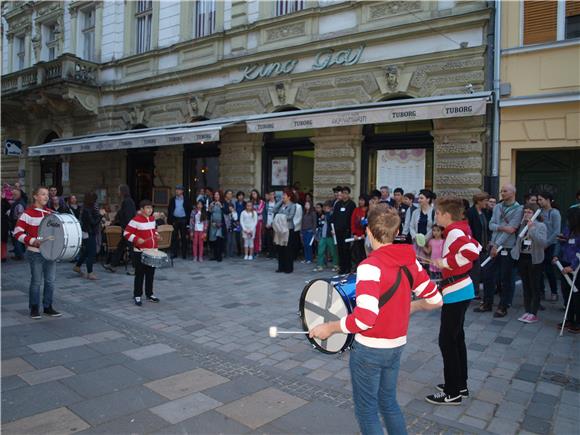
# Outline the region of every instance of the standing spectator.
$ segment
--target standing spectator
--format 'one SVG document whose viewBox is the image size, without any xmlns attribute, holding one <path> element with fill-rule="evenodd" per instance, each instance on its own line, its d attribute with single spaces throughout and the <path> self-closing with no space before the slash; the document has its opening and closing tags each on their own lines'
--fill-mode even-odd
<svg viewBox="0 0 580 435">
<path fill-rule="evenodd" d="M 491 250 L 489 254 L 492 258 L 483 275 L 484 283 L 484 299 L 481 305 L 473 310 L 476 312 L 485 312 L 492 311 L 495 291 L 497 282 L 500 281 L 502 291 L 499 305 L 493 317 L 506 317 L 508 309 L 512 303 L 514 292 L 514 282 L 513 277 L 514 261 L 510 254 L 511 250 L 516 242 L 516 232 L 522 220 L 523 212 L 522 206 L 515 199 L 516 190 L 513 185 L 507 184 L 501 188 L 502 202 L 495 207 L 489 225 L 492 235 L 490 243 Z M 500 245 L 503 249 L 498 252 Z"/>
<path fill-rule="evenodd" d="M 404 190 L 400 187 L 396 187 L 393 193 L 393 207 L 398 211 L 401 223 L 400 224 L 399 234 L 398 234 L 396 239 L 400 240 L 405 237 L 403 231 L 406 219 L 406 214 L 409 207 L 404 200 L 405 196 L 404 195 Z"/>
<path fill-rule="evenodd" d="M 443 228 L 438 225 L 433 225 L 432 230 L 432 238 L 428 242 L 424 249 L 427 254 L 430 255 L 431 264 L 429 265 L 430 277 L 435 280 L 441 279 L 441 269 L 436 266 L 436 262 L 442 258 L 443 258 L 443 253 L 444 239 L 442 238 L 443 232 Z"/>
<path fill-rule="evenodd" d="M 532 203 L 533 204 L 538 204 L 538 194 L 533 192 L 531 192 L 526 194 L 525 194 L 523 198 L 524 204 Z"/>
<path fill-rule="evenodd" d="M 340 196 L 339 197 L 339 201 L 335 203 L 331 219 L 331 223 L 334 224 L 334 229 L 337 242 L 337 247 L 339 262 L 339 274 L 347 274 L 351 272 L 351 263 L 350 246 L 344 241 L 351 236 L 351 221 L 352 215 L 356 206 L 354 202 L 350 199 L 351 190 L 348 186 L 344 186 Z"/>
<path fill-rule="evenodd" d="M 337 186 L 332 189 L 334 194 L 333 207 L 340 200 L 342 193 L 343 187 L 341 186 Z"/>
<path fill-rule="evenodd" d="M 497 200 L 495 197 L 491 196 L 490 196 L 488 200 L 488 209 L 490 216 L 493 212 L 493 210 L 497 204 Z"/>
<path fill-rule="evenodd" d="M 193 252 L 193 261 L 203 262 L 204 251 L 204 243 L 206 239 L 208 227 L 207 214 L 204 207 L 204 201 L 201 199 L 196 202 L 196 208 L 193 209 L 190 214 L 190 220 L 189 224 L 191 237 L 193 246 L 192 250 Z"/>
<path fill-rule="evenodd" d="M 559 260 L 564 268 L 563 271 L 570 279 L 573 279 L 573 273 L 578 268 L 580 261 L 577 255 L 580 251 L 580 207 L 573 207 L 567 210 L 566 214 L 567 220 L 567 228 L 564 229 L 563 234 L 558 237 L 558 242 L 553 259 L 554 263 Z M 573 292 L 567 317 L 564 325 L 568 331 L 576 334 L 580 332 L 580 291 L 578 292 Z M 567 302 L 571 291 L 570 286 L 562 274 L 561 281 L 562 294 L 567 304 Z M 576 288 L 580 290 L 580 272 L 573 283 Z M 557 326 L 561 328 L 562 324 Z"/>
<path fill-rule="evenodd" d="M 359 200 L 358 207 L 356 207 L 352 214 L 351 221 L 351 234 L 355 240 L 352 243 L 351 248 L 352 256 L 355 267 L 366 258 L 365 246 L 365 235 L 369 202 L 367 196 L 363 194 L 359 196 Z"/>
<path fill-rule="evenodd" d="M 225 215 L 230 211 L 222 201 L 222 197 L 219 191 L 215 191 L 213 195 L 213 201 L 209 206 L 209 241 L 212 246 L 213 256 L 212 260 L 221 262 L 224 248 L 224 239 L 227 229 L 225 226 Z"/>
<path fill-rule="evenodd" d="M 413 193 L 406 193 L 403 197 L 403 204 L 407 206 L 407 210 L 405 214 L 405 221 L 403 227 L 403 233 L 407 239 L 407 243 L 413 243 L 410 235 L 410 227 L 411 217 L 413 213 L 418 207 L 414 204 L 415 196 Z"/>
<path fill-rule="evenodd" d="M 22 191 L 15 187 L 12 191 L 13 202 L 10 206 L 9 217 L 9 223 L 12 234 L 15 229 L 17 221 L 24 212 L 26 208 L 26 202 L 22 196 Z M 22 260 L 24 257 L 25 249 L 25 245 L 19 241 L 16 237 L 13 237 L 14 257 L 15 260 Z"/>
<path fill-rule="evenodd" d="M 263 215 L 265 207 L 265 203 L 261 197 L 259 192 L 257 189 L 253 189 L 250 193 L 250 200 L 252 204 L 253 208 L 256 212 L 258 219 L 256 228 L 255 233 L 253 250 L 256 256 L 261 252 L 262 248 L 263 224 Z"/>
<path fill-rule="evenodd" d="M 115 217 L 113 224 L 120 226 L 123 232 L 127 225 L 133 218 L 136 214 L 136 208 L 135 203 L 131 197 L 129 187 L 123 184 L 119 186 L 118 193 L 121 200 L 121 205 Z M 115 268 L 119 266 L 121 259 L 124 255 L 127 249 L 131 250 L 131 244 L 125 237 L 121 237 L 117 247 L 109 265 L 103 266 L 112 273 L 116 272 Z M 133 260 L 134 256 L 131 256 L 131 260 Z"/>
<path fill-rule="evenodd" d="M 296 211 L 296 205 L 292 202 L 293 196 L 292 191 L 287 189 L 282 195 L 282 199 L 276 206 L 274 210 L 274 220 L 275 242 L 278 246 L 278 268 L 275 272 L 293 273 L 293 260 L 290 245 L 290 235 L 294 230 L 294 218 Z"/>
<path fill-rule="evenodd" d="M 488 210 L 487 205 L 489 198 L 489 194 L 484 192 L 473 195 L 473 206 L 467 211 L 467 219 L 473 236 L 482 247 L 479 258 L 473 262 L 473 266 L 470 272 L 470 275 L 474 285 L 476 299 L 479 299 L 478 295 L 480 290 L 481 278 L 481 264 L 485 258 L 489 243 L 490 238 L 489 229 L 489 224 L 490 214 Z"/>
<path fill-rule="evenodd" d="M 242 211 L 244 211 L 245 207 L 245 193 L 239 190 L 236 194 L 235 209 L 237 213 L 239 219 L 241 216 Z M 238 256 L 241 256 L 243 251 L 243 247 L 242 243 L 241 232 L 235 232 L 236 240 L 236 244 L 237 248 Z"/>
<path fill-rule="evenodd" d="M 1 263 L 7 262 L 8 250 L 7 244 L 10 237 L 10 204 L 6 198 L 4 192 L 2 192 L 1 205 L 1 226 L 0 230 L 1 232 Z"/>
<path fill-rule="evenodd" d="M 52 185 L 49 189 L 49 200 L 48 204 L 49 208 L 54 209 L 52 210 L 57 210 L 62 207 L 64 208 L 65 206 L 64 198 L 60 197 L 58 197 L 58 189 L 56 186 Z M 58 205 L 56 205 L 54 198 L 58 198 Z"/>
<path fill-rule="evenodd" d="M 226 247 L 226 253 L 228 257 L 232 258 L 236 256 L 236 247 L 237 239 L 241 233 L 241 229 L 239 220 L 239 216 L 236 210 L 235 204 L 231 203 L 225 205 L 229 208 L 229 213 L 224 217 L 224 221 L 226 225 L 227 230 Z"/>
<path fill-rule="evenodd" d="M 267 252 L 268 258 L 275 258 L 275 252 L 273 240 L 274 236 L 274 231 L 272 226 L 274 217 L 274 209 L 276 205 L 275 192 L 271 191 L 266 194 L 266 205 L 264 211 L 264 215 L 263 220 L 265 223 L 265 248 Z"/>
<path fill-rule="evenodd" d="M 76 219 L 80 221 L 81 215 L 81 207 L 79 207 L 78 202 L 76 195 L 72 195 L 68 197 L 69 198 L 65 201 L 66 205 L 67 210 L 68 208 L 68 213 L 74 215 Z"/>
<path fill-rule="evenodd" d="M 547 229 L 541 216 L 537 218 L 535 222 L 531 222 L 531 218 L 535 212 L 539 208 L 537 203 L 529 203 L 524 206 L 523 213 L 523 220 L 517 231 L 518 237 L 514 246 L 511 251 L 511 256 L 517 263 L 519 274 L 522 280 L 525 313 L 517 319 L 524 323 L 535 323 L 538 321 L 537 314 L 540 303 L 540 293 L 539 289 L 542 266 L 544 259 L 544 252 L 547 240 Z M 524 237 L 520 239 L 519 235 L 525 226 L 528 228 Z"/>
<path fill-rule="evenodd" d="M 97 252 L 97 235 L 100 231 L 101 223 L 104 214 L 100 212 L 96 204 L 97 196 L 94 192 L 87 192 L 84 197 L 84 201 L 82 209 L 80 213 L 80 221 L 83 234 L 82 251 L 73 269 L 77 273 L 82 274 L 81 269 L 82 264 L 86 262 L 87 273 L 86 277 L 90 280 L 96 280 L 97 278 L 93 271 L 93 266 Z"/>
<path fill-rule="evenodd" d="M 427 241 L 431 236 L 432 227 L 435 222 L 435 211 L 432 205 L 433 198 L 433 194 L 429 189 L 424 189 L 419 192 L 418 201 L 419 207 L 413 211 L 410 220 L 409 229 L 409 233 L 414 244 L 417 253 L 420 254 L 422 252 L 422 248 L 417 243 L 417 234 L 421 234 L 424 235 Z"/>
<path fill-rule="evenodd" d="M 326 201 L 323 206 L 323 212 L 319 217 L 317 227 L 318 241 L 317 262 L 317 266 L 314 270 L 315 272 L 322 271 L 326 265 L 327 254 L 331 256 L 332 262 L 332 271 L 338 271 L 338 257 L 331 228 L 331 222 L 333 206 L 333 201 Z"/>
<path fill-rule="evenodd" d="M 38 187 L 33 193 L 33 204 L 25 210 L 18 220 L 14 232 L 14 237 L 27 246 L 26 256 L 30 266 L 31 274 L 31 279 L 29 291 L 29 301 L 30 317 L 34 319 L 41 319 L 39 308 L 40 302 L 40 290 L 42 282 L 44 280 L 43 298 L 42 302 L 45 314 L 54 318 L 62 315 L 52 307 L 53 300 L 54 286 L 56 275 L 56 261 L 47 260 L 41 255 L 39 250 L 41 242 L 38 239 L 38 230 L 40 222 L 43 218 L 52 213 L 47 207 L 49 192 L 45 187 Z"/>
<path fill-rule="evenodd" d="M 293 198 L 296 210 L 294 216 L 293 220 L 294 228 L 290 233 L 291 240 L 289 244 L 291 250 L 292 260 L 295 261 L 298 257 L 300 251 L 301 245 L 301 232 L 302 224 L 303 210 L 302 205 L 298 202 L 299 198 L 295 191 L 293 193 Z"/>
<path fill-rule="evenodd" d="M 240 220 L 240 224 L 242 232 L 242 236 L 244 243 L 244 254 L 245 252 L 244 260 L 254 260 L 254 240 L 257 235 L 258 214 L 254 208 L 252 201 L 248 201 L 246 204 L 246 209 L 241 213 Z"/>
<path fill-rule="evenodd" d="M 394 201 L 393 200 L 390 196 L 390 190 L 388 186 L 382 186 L 380 187 L 381 197 L 379 202 L 382 203 L 386 204 L 392 207 L 394 205 Z"/>
<path fill-rule="evenodd" d="M 233 206 L 235 211 L 235 202 L 233 198 L 233 191 L 228 189 L 224 193 L 224 203 L 225 207 L 228 211 L 224 217 L 225 226 L 224 253 L 224 257 L 235 257 L 235 245 L 236 247 L 235 234 L 231 231 L 232 225 L 232 208 L 229 206 Z"/>
<path fill-rule="evenodd" d="M 64 202 L 63 199 L 57 196 L 52 196 L 54 197 L 50 198 L 48 206 L 53 212 L 58 213 L 68 213 L 69 211 Z"/>
<path fill-rule="evenodd" d="M 23 202 L 28 203 L 28 197 L 21 185 L 20 182 L 15 182 L 14 185 L 14 189 L 19 189 L 21 193 L 21 198 L 25 201 Z"/>
<path fill-rule="evenodd" d="M 196 203 L 201 200 L 205 208 L 206 200 L 206 193 L 204 188 L 200 188 L 196 197 Z"/>
<path fill-rule="evenodd" d="M 540 271 L 539 278 L 539 288 L 540 296 L 543 297 L 545 288 L 544 281 L 544 274 L 546 275 L 551 291 L 551 296 L 549 300 L 554 302 L 558 300 L 558 293 L 556 275 L 552 260 L 557 241 L 557 237 L 561 232 L 561 216 L 559 210 L 553 207 L 553 197 L 551 193 L 547 192 L 542 192 L 537 197 L 538 205 L 542 208 L 542 212 L 543 221 L 547 228 L 547 240 L 543 265 Z"/>
<path fill-rule="evenodd" d="M 180 249 L 183 260 L 187 258 L 187 227 L 192 208 L 191 202 L 188 197 L 184 196 L 184 185 L 177 185 L 175 191 L 175 196 L 170 199 L 168 210 L 168 224 L 173 225 L 172 242 L 172 257 L 177 258 Z"/>
<path fill-rule="evenodd" d="M 301 228 L 302 237 L 304 248 L 304 252 L 305 258 L 304 262 L 307 264 L 311 264 L 313 260 L 313 252 L 312 241 L 314 237 L 314 233 L 316 229 L 317 223 L 317 215 L 315 210 L 310 201 L 306 200 L 304 204 L 304 211 L 302 219 Z"/>
</svg>

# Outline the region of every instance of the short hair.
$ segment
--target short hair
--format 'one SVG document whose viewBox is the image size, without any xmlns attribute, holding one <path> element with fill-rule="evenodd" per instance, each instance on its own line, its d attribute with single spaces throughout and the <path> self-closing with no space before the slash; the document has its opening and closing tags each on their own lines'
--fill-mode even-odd
<svg viewBox="0 0 580 435">
<path fill-rule="evenodd" d="M 368 195 L 364 194 L 360 194 L 358 199 L 361 200 L 361 199 L 364 200 L 365 207 L 368 207 L 369 205 L 369 199 Z"/>
<path fill-rule="evenodd" d="M 543 191 L 536 195 L 542 197 L 550 202 L 552 202 L 554 198 L 552 193 L 545 191 Z"/>
<path fill-rule="evenodd" d="M 139 208 L 142 209 L 148 206 L 152 206 L 152 204 L 151 200 L 148 199 L 144 199 L 139 202 Z"/>
<path fill-rule="evenodd" d="M 530 210 L 534 212 L 535 213 L 540 207 L 539 205 L 535 203 L 528 202 L 523 206 L 523 210 Z M 539 214 L 536 219 L 540 222 L 543 222 L 543 219 L 542 214 Z"/>
<path fill-rule="evenodd" d="M 380 190 L 385 189 L 390 190 L 388 186 L 384 185 L 380 187 Z"/>
<path fill-rule="evenodd" d="M 375 197 L 380 198 L 381 196 L 381 192 L 379 190 L 375 189 L 370 192 L 370 196 L 371 198 Z"/>
<path fill-rule="evenodd" d="M 404 194 L 404 196 L 412 201 L 414 201 L 415 197 L 415 195 L 414 194 L 409 192 L 409 193 Z"/>
<path fill-rule="evenodd" d="M 42 189 L 48 190 L 48 188 L 47 187 L 43 185 L 39 185 L 33 190 L 32 194 L 34 195 L 38 195 L 39 191 Z"/>
<path fill-rule="evenodd" d="M 371 210 L 368 215 L 368 225 L 367 227 L 375 239 L 379 242 L 384 244 L 393 242 L 399 230 L 400 224 L 400 218 L 398 213 L 395 209 L 384 204 L 379 204 Z"/>
<path fill-rule="evenodd" d="M 341 190 L 341 192 L 345 192 L 345 191 L 349 193 L 349 194 L 351 193 L 351 189 L 347 186 L 343 186 Z"/>
<path fill-rule="evenodd" d="M 462 199 L 456 196 L 442 196 L 437 202 L 436 206 L 440 213 L 449 213 L 453 221 L 460 221 L 464 219 L 464 210 L 465 212 L 464 204 Z"/>
<path fill-rule="evenodd" d="M 486 200 L 488 200 L 490 196 L 487 192 L 481 192 L 473 195 L 473 203 L 474 205 L 481 201 Z"/>
<path fill-rule="evenodd" d="M 329 200 L 328 200 L 324 202 L 323 207 L 328 207 L 332 208 L 333 206 L 333 202 Z"/>
<path fill-rule="evenodd" d="M 399 193 L 402 195 L 404 194 L 404 190 L 400 187 L 398 187 L 394 189 L 394 194 Z"/>
<path fill-rule="evenodd" d="M 342 186 L 337 186 L 332 189 L 332 191 L 335 193 L 340 192 L 344 189 L 343 188 Z"/>
<path fill-rule="evenodd" d="M 237 198 L 241 195 L 243 195 L 245 198 L 245 193 L 242 191 L 238 191 L 236 194 L 236 198 Z"/>
<path fill-rule="evenodd" d="M 85 208 L 92 208 L 94 207 L 96 203 L 98 198 L 96 194 L 97 193 L 91 191 L 84 194 L 83 205 Z"/>
<path fill-rule="evenodd" d="M 118 188 L 120 193 L 123 198 L 127 198 L 130 197 L 130 190 L 129 186 L 125 184 L 121 184 Z"/>
</svg>

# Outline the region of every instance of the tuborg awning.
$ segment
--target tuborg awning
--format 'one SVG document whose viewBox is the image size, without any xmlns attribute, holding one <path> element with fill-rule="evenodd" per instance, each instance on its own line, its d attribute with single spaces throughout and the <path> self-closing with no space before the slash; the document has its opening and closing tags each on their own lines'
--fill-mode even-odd
<svg viewBox="0 0 580 435">
<path fill-rule="evenodd" d="M 30 147 L 28 153 L 30 157 L 77 153 L 153 147 L 218 141 L 221 128 L 233 122 L 201 125 L 188 124 L 137 130 L 131 130 L 119 132 L 99 134 L 62 139 L 58 139 L 46 144 Z"/>
<path fill-rule="evenodd" d="M 490 100 L 490 92 L 483 92 L 478 94 L 396 100 L 364 105 L 350 106 L 322 109 L 281 112 L 262 116 L 258 119 L 246 120 L 247 132 L 256 133 L 354 125 L 435 119 L 485 115 L 486 111 L 486 105 Z"/>
</svg>

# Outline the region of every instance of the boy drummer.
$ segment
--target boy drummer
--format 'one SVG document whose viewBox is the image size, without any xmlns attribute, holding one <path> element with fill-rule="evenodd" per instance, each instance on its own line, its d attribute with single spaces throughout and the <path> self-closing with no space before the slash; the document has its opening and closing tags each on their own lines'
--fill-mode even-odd
<svg viewBox="0 0 580 435">
<path fill-rule="evenodd" d="M 153 293 L 153 284 L 155 268 L 142 263 L 142 254 L 145 249 L 157 249 L 160 236 L 156 229 L 155 219 L 153 216 L 153 207 L 150 200 L 142 200 L 139 205 L 140 209 L 136 216 L 131 220 L 125 228 L 124 233 L 125 239 L 132 243 L 134 248 L 133 253 L 135 268 L 134 291 L 134 303 L 138 306 L 142 306 L 143 284 L 145 280 L 145 292 L 147 300 L 151 302 L 159 302 L 159 300 Z"/>
</svg>

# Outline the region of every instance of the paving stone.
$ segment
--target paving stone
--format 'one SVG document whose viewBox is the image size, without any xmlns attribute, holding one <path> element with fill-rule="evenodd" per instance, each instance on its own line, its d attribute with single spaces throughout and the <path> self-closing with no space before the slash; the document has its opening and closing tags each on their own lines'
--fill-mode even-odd
<svg viewBox="0 0 580 435">
<path fill-rule="evenodd" d="M 463 415 L 458 421 L 463 424 L 474 427 L 480 429 L 484 429 L 487 425 L 487 421 L 477 418 L 466 415 Z"/>
<path fill-rule="evenodd" d="M 570 434 L 570 435 L 578 433 L 578 418 L 574 419 L 576 420 L 561 418 L 556 418 L 553 426 L 554 428 L 554 434 L 560 434 L 565 435 Z"/>
<path fill-rule="evenodd" d="M 179 355 L 173 352 L 154 357 L 149 358 L 142 360 L 130 360 L 124 364 L 128 368 L 137 373 L 151 380 L 156 380 L 191 370 L 198 367 L 198 364 L 191 359 Z"/>
<path fill-rule="evenodd" d="M 27 383 L 22 380 L 19 376 L 15 375 L 11 376 L 9 376 L 1 378 L 1 390 L 3 393 L 11 390 L 23 387 L 28 385 Z"/>
<path fill-rule="evenodd" d="M 283 370 L 289 370 L 301 365 L 301 362 L 290 359 L 281 362 L 275 365 L 275 367 L 280 369 Z"/>
<path fill-rule="evenodd" d="M 529 392 L 533 392 L 535 388 L 535 384 L 531 382 L 521 380 L 517 379 L 513 379 L 511 385 L 514 388 L 522 391 Z"/>
<path fill-rule="evenodd" d="M 531 400 L 532 394 L 531 392 L 527 392 L 519 390 L 514 388 L 510 388 L 506 393 L 503 399 L 509 401 L 514 402 L 525 405 Z"/>
<path fill-rule="evenodd" d="M 62 366 L 57 366 L 49 368 L 38 370 L 21 374 L 18 376 L 30 385 L 34 385 L 42 383 L 54 381 L 76 375 L 75 373 Z"/>
<path fill-rule="evenodd" d="M 267 388 L 269 383 L 257 377 L 249 375 L 243 375 L 233 379 L 229 382 L 210 388 L 204 390 L 204 394 L 217 400 L 223 403 L 228 403 L 242 398 L 248 395 Z"/>
<path fill-rule="evenodd" d="M 113 330 L 105 331 L 102 332 L 85 335 L 82 337 L 92 343 L 99 343 L 104 341 L 113 340 L 125 337 L 125 335 L 117 331 Z"/>
<path fill-rule="evenodd" d="M 100 357 L 102 355 L 87 346 L 79 346 L 45 353 L 26 355 L 22 357 L 24 359 L 34 366 L 39 369 L 62 365 L 75 361 L 86 360 Z"/>
<path fill-rule="evenodd" d="M 437 406 L 435 410 L 434 415 L 452 420 L 458 420 L 465 410 L 463 406 Z"/>
<path fill-rule="evenodd" d="M 222 405 L 223 404 L 201 393 L 196 393 L 168 402 L 150 409 L 152 413 L 157 415 L 172 424 L 176 424 L 207 411 Z"/>
<path fill-rule="evenodd" d="M 120 365 L 116 365 L 99 369 L 94 371 L 78 375 L 74 377 L 62 380 L 63 383 L 78 393 L 87 398 L 96 397 L 124 389 L 130 387 L 142 384 L 146 379 L 134 372 Z"/>
<path fill-rule="evenodd" d="M 27 362 L 18 356 L 17 358 L 14 358 L 2 360 L 1 367 L 1 377 L 6 377 L 10 376 L 17 375 L 35 370 L 35 368 Z"/>
<path fill-rule="evenodd" d="M 312 379 L 319 381 L 322 381 L 332 376 L 333 372 L 323 369 L 317 369 L 312 372 L 305 377 Z"/>
<path fill-rule="evenodd" d="M 471 403 L 469 407 L 466 411 L 467 416 L 468 415 L 486 420 L 490 420 L 493 415 L 495 410 L 495 405 L 490 403 L 485 402 L 478 400 L 471 400 Z"/>
<path fill-rule="evenodd" d="M 547 420 L 551 420 L 553 415 L 555 411 L 554 407 L 547 404 L 537 402 L 533 402 L 528 405 L 526 412 L 526 416 L 533 416 L 538 418 Z"/>
<path fill-rule="evenodd" d="M 154 344 L 130 350 L 124 351 L 123 354 L 135 360 L 141 360 L 157 356 L 175 351 L 175 349 L 165 344 L 159 343 Z"/>
<path fill-rule="evenodd" d="M 502 400 L 504 395 L 502 393 L 492 390 L 486 389 L 482 389 L 476 394 L 477 399 L 495 404 L 499 404 Z"/>
<path fill-rule="evenodd" d="M 30 435 L 37 434 L 41 435 L 48 434 L 62 435 L 75 433 L 91 427 L 86 422 L 65 407 L 61 407 L 50 411 L 41 413 L 12 422 L 7 424 L 3 424 L 2 431 L 7 434 L 25 434 Z"/>
<path fill-rule="evenodd" d="M 537 392 L 558 397 L 559 397 L 563 389 L 562 386 L 556 384 L 545 382 L 538 382 L 536 385 L 536 390 Z"/>
<path fill-rule="evenodd" d="M 524 412 L 527 407 L 521 404 L 513 402 L 503 401 L 497 408 L 495 415 L 501 418 L 519 422 L 523 420 L 524 416 Z"/>
<path fill-rule="evenodd" d="M 101 354 L 105 355 L 119 353 L 131 350 L 134 350 L 137 346 L 132 342 L 124 338 L 119 338 L 112 340 L 108 340 L 95 343 L 92 343 L 88 346 L 92 349 L 95 350 Z"/>
<path fill-rule="evenodd" d="M 274 388 L 268 388 L 235 401 L 217 409 L 218 412 L 255 430 L 256 429 L 308 403 L 304 400 L 286 393 Z"/>
<path fill-rule="evenodd" d="M 215 433 L 231 435 L 238 435 L 250 433 L 251 429 L 217 412 L 211 410 L 189 419 L 161 430 L 160 433 L 169 434 L 180 434 L 184 435 L 193 434 L 211 434 Z"/>
<path fill-rule="evenodd" d="M 204 369 L 200 368 L 168 377 L 145 384 L 146 387 L 167 398 L 172 400 L 228 382 L 228 379 Z"/>
<path fill-rule="evenodd" d="M 104 434 L 108 435 L 117 434 L 134 434 L 157 433 L 164 434 L 177 433 L 172 431 L 161 431 L 160 429 L 167 426 L 167 422 L 161 418 L 153 414 L 149 410 L 145 410 L 136 413 L 122 416 L 84 431 L 83 434 Z"/>
<path fill-rule="evenodd" d="M 500 435 L 512 435 L 517 433 L 519 425 L 515 422 L 513 420 L 501 418 L 493 418 L 487 428 L 489 432 Z"/>
<path fill-rule="evenodd" d="M 532 402 L 541 404 L 545 406 L 548 406 L 553 408 L 557 403 L 558 401 L 557 397 L 539 392 L 537 392 L 533 394 L 532 398 Z"/>
<path fill-rule="evenodd" d="M 36 352 L 41 353 L 59 350 L 90 344 L 90 343 L 87 339 L 80 337 L 72 337 L 64 339 L 55 340 L 33 344 L 30 344 L 29 347 Z"/>
<path fill-rule="evenodd" d="M 549 421 L 530 415 L 527 415 L 521 425 L 521 428 L 530 432 L 538 434 L 545 434 L 550 433 L 551 425 Z"/>
</svg>

